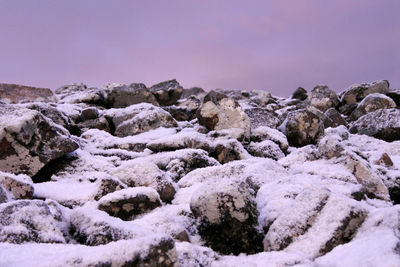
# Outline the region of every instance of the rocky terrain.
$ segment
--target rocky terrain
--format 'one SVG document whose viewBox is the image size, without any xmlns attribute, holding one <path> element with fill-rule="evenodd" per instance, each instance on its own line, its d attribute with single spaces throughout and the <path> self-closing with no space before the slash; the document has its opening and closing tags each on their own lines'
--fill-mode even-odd
<svg viewBox="0 0 400 267">
<path fill-rule="evenodd" d="M 338 94 L 323 84 L 309 91 L 299 87 L 290 98 L 275 97 L 265 91 L 205 91 L 200 88 L 184 89 L 175 79 L 148 87 L 143 84 L 109 84 L 101 88 L 90 88 L 83 84 L 70 84 L 54 90 L 0 83 L 0 266 L 400 266 L 400 90 L 391 89 L 388 81 L 356 84 Z"/>
</svg>

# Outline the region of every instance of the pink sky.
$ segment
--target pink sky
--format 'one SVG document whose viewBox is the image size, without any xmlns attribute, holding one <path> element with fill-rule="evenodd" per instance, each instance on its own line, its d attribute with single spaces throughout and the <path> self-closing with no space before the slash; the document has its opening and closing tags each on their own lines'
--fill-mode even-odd
<svg viewBox="0 0 400 267">
<path fill-rule="evenodd" d="M 83 82 L 91 86 L 100 86 L 108 82 L 143 82 L 149 86 L 160 81 L 175 78 L 185 87 L 199 86 L 208 89 L 222 88 L 229 89 L 264 89 L 275 95 L 288 96 L 300 85 L 310 91 L 316 84 L 325 84 L 339 92 L 354 83 L 385 79 L 389 80 L 392 88 L 400 88 L 400 0 L 346 0 L 324 1 L 320 0 L 234 1 L 213 1 L 169 0 L 162 1 L 44 0 L 38 1 L 0 0 L 0 82 L 15 83 L 44 87 L 55 88 L 70 82 Z"/>
</svg>

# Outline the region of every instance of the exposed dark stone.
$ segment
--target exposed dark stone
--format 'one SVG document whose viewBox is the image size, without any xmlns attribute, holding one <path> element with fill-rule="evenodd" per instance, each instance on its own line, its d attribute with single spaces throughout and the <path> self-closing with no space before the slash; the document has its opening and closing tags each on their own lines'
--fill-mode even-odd
<svg viewBox="0 0 400 267">
<path fill-rule="evenodd" d="M 175 104 L 180 97 L 181 97 L 183 90 L 183 88 L 175 79 L 163 82 L 154 85 L 150 88 L 150 92 L 155 96 L 159 104 L 163 106 L 171 105 Z"/>
<path fill-rule="evenodd" d="M 341 115 L 336 109 L 332 108 L 329 108 L 325 113 L 325 114 L 333 123 L 334 124 L 333 127 L 338 127 L 336 126 L 342 125 L 346 126 L 347 124 L 347 123 Z"/>
<path fill-rule="evenodd" d="M 275 113 L 267 110 L 263 108 L 249 108 L 251 109 L 246 109 L 245 112 L 248 116 L 250 120 L 251 124 L 251 128 L 253 129 L 257 128 L 261 126 L 266 126 L 272 128 L 277 128 L 277 126 L 282 122 L 278 119 L 278 115 Z"/>
<path fill-rule="evenodd" d="M 358 84 L 353 85 L 349 88 L 340 93 L 340 99 L 343 104 L 355 104 L 363 99 L 368 95 L 374 93 L 378 93 L 385 94 L 389 92 L 389 82 L 386 80 L 381 80 L 383 81 L 378 81 L 370 83 L 366 83 Z"/>
<path fill-rule="evenodd" d="M 307 92 L 304 88 L 300 87 L 298 87 L 293 93 L 291 97 L 293 99 L 305 100 L 308 97 Z"/>
<path fill-rule="evenodd" d="M 202 94 L 204 94 L 206 93 L 202 88 L 198 87 L 193 87 L 189 89 L 184 89 L 181 96 L 182 99 L 187 98 L 193 95 L 198 96 Z"/>
<path fill-rule="evenodd" d="M 150 103 L 154 105 L 158 106 L 158 103 L 156 99 L 149 89 L 147 89 L 145 85 L 141 83 L 133 83 L 128 86 L 123 84 L 113 85 L 109 85 L 106 87 L 107 95 L 107 106 L 114 108 L 124 108 L 134 104 L 145 103 Z"/>
<path fill-rule="evenodd" d="M 333 91 L 328 88 L 328 86 L 324 85 L 318 85 L 311 91 L 310 100 L 310 104 L 323 112 L 330 108 L 334 108 L 339 104 L 339 100 L 337 94 Z"/>
</svg>

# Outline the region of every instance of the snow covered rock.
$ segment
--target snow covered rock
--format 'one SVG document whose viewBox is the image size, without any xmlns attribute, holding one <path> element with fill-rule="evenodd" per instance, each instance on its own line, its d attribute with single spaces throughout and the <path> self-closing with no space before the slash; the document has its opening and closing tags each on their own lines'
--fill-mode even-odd
<svg viewBox="0 0 400 267">
<path fill-rule="evenodd" d="M 304 234 L 313 223 L 318 214 L 326 203 L 331 191 L 324 188 L 321 189 L 317 188 L 315 189 L 308 189 L 304 190 L 294 199 L 294 203 L 280 216 L 275 220 L 269 228 L 268 232 L 263 241 L 265 251 L 270 251 L 281 250 L 288 246 L 296 237 Z"/>
<path fill-rule="evenodd" d="M 251 253 L 255 253 L 261 251 L 261 236 L 256 228 L 258 215 L 256 204 L 252 196 L 250 188 L 244 183 L 239 184 L 226 180 L 205 185 L 197 190 L 190 202 L 190 207 L 194 215 L 199 221 L 198 230 L 200 234 L 209 246 L 215 250 L 224 254 L 228 254 L 232 253 L 236 255 L 242 252 Z"/>
<path fill-rule="evenodd" d="M 326 86 L 327 85 L 318 85 L 311 91 L 310 98 L 310 104 L 316 108 L 324 112 L 330 108 L 334 108 L 339 104 L 339 100 L 337 94 Z"/>
<path fill-rule="evenodd" d="M 1 183 L 0 186 L 0 204 L 8 202 L 10 198 L 9 195 L 3 187 Z"/>
<path fill-rule="evenodd" d="M 280 129 L 286 136 L 290 145 L 296 147 L 300 147 L 311 144 L 316 144 L 318 140 L 324 133 L 324 127 L 319 117 L 313 113 L 305 109 L 290 112 L 285 120 L 280 127 Z"/>
<path fill-rule="evenodd" d="M 174 79 L 173 80 L 165 81 L 154 85 L 149 89 L 150 91 L 155 97 L 160 105 L 165 106 L 172 105 L 176 103 L 181 96 L 183 91 L 183 87 Z"/>
<path fill-rule="evenodd" d="M 237 101 L 223 94 L 212 91 L 205 96 L 202 106 L 197 112 L 197 117 L 200 124 L 205 126 L 210 130 L 219 130 L 233 128 L 240 128 L 246 132 L 246 136 L 250 136 L 250 122 L 249 118 L 243 110 Z"/>
<path fill-rule="evenodd" d="M 6 190 L 12 194 L 13 198 L 18 199 L 32 199 L 34 191 L 34 189 L 32 185 L 32 181 L 30 177 L 22 174 L 18 175 L 16 175 L 0 172 L 0 183 L 5 190 Z"/>
<path fill-rule="evenodd" d="M 351 125 L 350 132 L 353 133 L 363 134 L 387 141 L 391 141 L 400 140 L 400 109 L 381 109 L 369 113 L 363 116 L 353 123 Z"/>
<path fill-rule="evenodd" d="M 117 178 L 124 183 L 131 187 L 143 186 L 148 187 L 155 189 L 160 196 L 161 200 L 167 203 L 170 203 L 174 197 L 176 191 L 172 182 L 170 178 L 163 172 L 158 168 L 156 164 L 148 162 L 135 162 L 129 163 L 129 162 L 120 166 L 113 171 L 112 175 Z"/>
<path fill-rule="evenodd" d="M 340 93 L 340 99 L 343 104 L 356 104 L 366 97 L 366 96 L 370 94 L 377 93 L 385 94 L 389 92 L 389 83 L 386 79 L 381 81 L 377 81 L 369 83 L 355 84 L 351 86 L 347 89 Z"/>
<path fill-rule="evenodd" d="M 133 105 L 122 109 L 112 109 L 108 110 L 105 114 L 106 118 L 109 118 L 113 123 L 113 127 L 115 127 L 115 131 L 114 134 L 119 137 L 123 137 L 138 134 L 161 127 L 170 128 L 178 126 L 177 123 L 170 114 L 162 109 L 151 104 L 145 103 Z"/>
<path fill-rule="evenodd" d="M 0 104 L 0 171 L 10 172 L 18 174 L 23 173 L 30 175 L 34 175 L 44 166 L 51 161 L 77 149 L 78 145 L 68 137 L 68 132 L 64 129 L 59 128 L 37 111 L 21 108 L 17 108 L 13 106 L 5 104 Z"/>
<path fill-rule="evenodd" d="M 387 96 L 382 94 L 374 93 L 375 94 L 370 94 L 363 99 L 358 105 L 356 109 L 352 112 L 349 118 L 350 120 L 354 121 L 366 114 L 377 110 L 382 109 L 396 108 L 396 104 L 391 98 Z"/>
<path fill-rule="evenodd" d="M 150 103 L 158 107 L 158 102 L 154 96 L 146 86 L 142 83 L 133 83 L 128 86 L 124 84 L 109 84 L 105 86 L 105 90 L 107 94 L 106 98 L 107 106 L 113 108 L 124 108 L 134 104 L 145 103 Z"/>
<path fill-rule="evenodd" d="M 51 90 L 47 88 L 39 88 L 28 86 L 14 84 L 10 84 L 0 83 L 0 100 L 7 103 L 11 104 L 29 102 L 55 102 L 56 98 Z"/>
<path fill-rule="evenodd" d="M 245 111 L 250 120 L 252 130 L 253 129 L 264 126 L 273 128 L 277 128 L 277 127 L 281 122 L 276 113 L 272 111 L 266 109 L 264 108 L 255 107 L 251 108 L 246 108 Z"/>
<path fill-rule="evenodd" d="M 61 267 L 64 266 L 154 266 L 177 267 L 179 266 L 177 253 L 174 242 L 170 237 L 155 235 L 139 238 L 132 240 L 123 240 L 100 246 L 92 247 L 82 245 L 70 244 L 27 244 L 17 245 L 4 243 L 0 243 L 0 265 L 5 266 L 30 266 L 34 267 L 53 266 Z"/>
<path fill-rule="evenodd" d="M 274 143 L 278 144 L 281 150 L 285 152 L 286 152 L 289 146 L 288 141 L 285 135 L 279 131 L 269 127 L 263 126 L 257 128 L 252 131 L 250 140 L 254 142 L 261 142 L 267 140 L 273 141 Z"/>
<path fill-rule="evenodd" d="M 0 242 L 4 242 L 20 244 L 26 242 L 49 243 L 66 243 L 63 233 L 59 227 L 59 223 L 56 216 L 51 211 L 49 207 L 45 202 L 38 200 L 18 200 L 5 203 L 0 205 Z"/>
<path fill-rule="evenodd" d="M 120 218 L 123 220 L 132 220 L 138 215 L 142 214 L 151 210 L 157 207 L 161 206 L 160 198 L 158 194 L 154 189 L 147 187 L 134 187 L 120 190 L 109 194 L 100 199 L 98 205 L 98 209 L 107 212 L 109 215 Z"/>
<path fill-rule="evenodd" d="M 195 96 L 191 96 L 186 99 L 182 100 L 179 101 L 176 105 L 163 107 L 163 108 L 171 114 L 176 120 L 181 121 L 190 121 L 196 118 L 196 113 L 198 109 L 201 105 L 201 100 Z"/>
<path fill-rule="evenodd" d="M 271 158 L 275 160 L 279 160 L 285 156 L 284 154 L 279 147 L 279 146 L 272 141 L 268 140 L 266 140 L 259 143 L 252 142 L 247 146 L 247 150 L 250 154 L 254 156 L 259 157 Z"/>
<path fill-rule="evenodd" d="M 105 91 L 97 88 L 88 88 L 85 84 L 81 83 L 73 83 L 61 87 L 55 90 L 55 95 L 59 98 L 58 102 L 66 104 L 66 103 L 71 104 L 80 103 L 91 104 L 99 106 L 106 106 L 106 96 Z"/>
</svg>

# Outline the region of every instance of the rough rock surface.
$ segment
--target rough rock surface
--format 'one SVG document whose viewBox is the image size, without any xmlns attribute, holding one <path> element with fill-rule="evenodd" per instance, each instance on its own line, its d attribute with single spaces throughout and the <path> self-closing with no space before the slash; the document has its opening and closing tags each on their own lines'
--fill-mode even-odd
<svg viewBox="0 0 400 267">
<path fill-rule="evenodd" d="M 298 87 L 293 93 L 291 97 L 293 99 L 305 100 L 308 97 L 307 92 L 304 88 L 300 87 Z"/>
<path fill-rule="evenodd" d="M 15 173 L 17 174 L 22 173 L 30 175 L 34 175 L 47 163 L 77 149 L 78 145 L 67 136 L 68 134 L 48 120 L 41 114 L 36 111 L 20 108 L 16 108 L 10 105 L 4 104 L 0 104 L 0 171 Z"/>
<path fill-rule="evenodd" d="M 318 85 L 311 91 L 310 100 L 310 104 L 323 112 L 324 112 L 330 108 L 334 108 L 339 104 L 339 100 L 337 94 L 333 91 L 328 88 L 328 86 L 324 85 Z"/>
<path fill-rule="evenodd" d="M 324 133 L 324 128 L 322 123 L 319 117 L 313 113 L 307 110 L 300 110 L 289 113 L 286 119 L 279 128 L 283 131 L 287 137 L 290 145 L 297 147 L 299 147 L 311 144 L 315 144 L 318 140 Z"/>
<path fill-rule="evenodd" d="M 206 95 L 204 99 L 203 104 L 196 114 L 200 124 L 205 126 L 210 130 L 220 130 L 232 128 L 238 128 L 243 130 L 246 132 L 246 136 L 250 134 L 250 122 L 249 118 L 238 103 L 238 102 L 231 98 L 230 98 L 223 94 L 214 92 L 213 91 Z"/>
<path fill-rule="evenodd" d="M 183 88 L 175 79 L 163 82 L 154 85 L 149 89 L 153 94 L 157 100 L 159 104 L 163 106 L 172 105 L 176 103 L 177 101 L 181 96 L 183 91 Z"/>
<path fill-rule="evenodd" d="M 10 84 L 0 83 L 0 100 L 4 102 L 13 104 L 23 102 L 56 102 L 56 98 L 51 90 L 47 88 L 39 88 L 28 86 L 14 84 Z"/>
<path fill-rule="evenodd" d="M 387 141 L 400 140 L 400 122 L 399 118 L 400 114 L 400 109 L 380 109 L 373 112 L 371 112 L 363 116 L 353 123 L 351 125 L 350 132 L 353 133 L 363 134 Z"/>
<path fill-rule="evenodd" d="M 400 192 L 400 116 L 396 90 L 390 89 L 386 81 L 358 85 L 340 94 L 340 104 L 332 91 L 320 86 L 312 92 L 295 98 L 276 97 L 265 91 L 219 90 L 207 94 L 196 89 L 178 99 L 180 85 L 174 80 L 156 85 L 153 93 L 142 84 L 122 85 L 113 83 L 100 88 L 89 88 L 83 84 L 67 85 L 57 90 L 54 103 L 32 102 L 24 97 L 16 104 L 0 103 L 0 266 L 265 266 L 399 266 Z M 201 121 L 197 116 L 207 104 L 214 108 L 210 120 Z M 352 113 L 358 114 L 353 122 Z"/>
<path fill-rule="evenodd" d="M 255 228 L 257 221 L 258 215 L 255 202 L 252 198 L 249 187 L 244 184 L 236 184 L 229 181 L 223 181 L 218 183 L 209 185 L 199 189 L 192 197 L 190 204 L 191 209 L 195 217 L 199 219 L 199 224 L 198 229 L 200 234 L 213 249 L 225 254 L 230 253 L 238 254 L 242 252 L 255 253 L 259 251 L 260 241 L 260 235 Z"/>
</svg>

